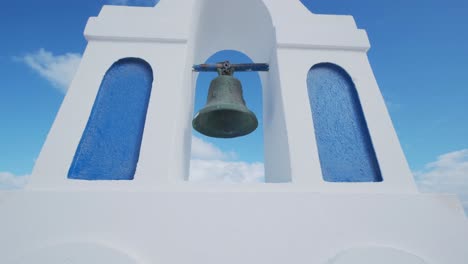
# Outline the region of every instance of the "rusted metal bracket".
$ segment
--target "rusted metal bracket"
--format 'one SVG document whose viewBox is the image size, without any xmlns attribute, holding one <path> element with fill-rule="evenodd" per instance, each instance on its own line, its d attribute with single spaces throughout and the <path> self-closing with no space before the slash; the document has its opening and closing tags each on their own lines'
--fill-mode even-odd
<svg viewBox="0 0 468 264">
<path fill-rule="evenodd" d="M 222 62 L 214 64 L 201 64 L 193 66 L 193 72 L 220 72 L 224 73 L 233 72 L 255 72 L 262 71 L 264 72 L 269 71 L 269 64 L 263 63 L 256 63 L 236 64 L 232 64 L 228 61 L 224 61 L 226 62 Z"/>
</svg>

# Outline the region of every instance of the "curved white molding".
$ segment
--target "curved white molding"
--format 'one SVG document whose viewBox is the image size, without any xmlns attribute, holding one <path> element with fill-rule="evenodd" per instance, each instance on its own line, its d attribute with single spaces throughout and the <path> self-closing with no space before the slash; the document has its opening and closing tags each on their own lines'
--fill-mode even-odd
<svg viewBox="0 0 468 264">
<path fill-rule="evenodd" d="M 418 256 L 403 250 L 398 249 L 390 247 L 368 246 L 370 247 L 361 247 L 351 248 L 343 251 L 339 253 L 328 261 L 327 264 L 373 264 L 377 263 L 382 264 L 429 264 Z"/>
</svg>

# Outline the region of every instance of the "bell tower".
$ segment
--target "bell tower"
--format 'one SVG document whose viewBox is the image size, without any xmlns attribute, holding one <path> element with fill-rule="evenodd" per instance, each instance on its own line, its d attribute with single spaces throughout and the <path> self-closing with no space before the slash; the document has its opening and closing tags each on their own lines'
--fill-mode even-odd
<svg viewBox="0 0 468 264">
<path fill-rule="evenodd" d="M 6 263 L 155 263 L 295 263 L 441 263 L 465 263 L 468 258 L 468 226 L 459 201 L 452 195 L 420 194 L 417 190 L 367 56 L 370 45 L 366 31 L 357 28 L 353 17 L 311 14 L 299 1 L 265 0 L 161 0 L 155 8 L 104 6 L 98 17 L 89 18 L 84 34 L 88 42 L 82 61 L 43 147 L 26 190 L 2 194 L 6 198 L 0 208 L 5 213 L 0 222 L 0 247 L 5 250 Z M 265 67 L 259 74 L 263 89 L 263 124 L 266 182 L 255 184 L 195 184 L 188 181 L 192 128 L 204 122 L 193 112 L 197 69 L 211 55 L 221 50 L 238 50 Z M 256 126 L 249 109 L 242 109 L 252 119 L 239 121 L 251 125 L 242 132 L 248 132 Z M 220 122 L 220 127 L 230 131 L 226 123 Z"/>
<path fill-rule="evenodd" d="M 263 89 L 264 115 L 265 173 L 266 181 L 322 192 L 337 191 L 416 193 L 416 188 L 365 53 L 370 47 L 366 32 L 357 28 L 352 18 L 347 16 L 325 16 L 312 14 L 298 1 L 284 5 L 274 1 L 207 1 L 183 1 L 185 6 L 193 6 L 192 10 L 176 8 L 180 3 L 163 1 L 153 8 L 104 7 L 99 17 L 90 19 L 84 33 L 89 42 L 82 63 L 66 97 L 34 170 L 30 188 L 61 186 L 73 188 L 84 185 L 93 188 L 128 188 L 149 189 L 174 183 L 182 183 L 188 180 L 195 85 L 198 72 L 193 70 L 193 66 L 202 64 L 212 54 L 220 50 L 238 50 L 248 55 L 254 62 L 267 64 L 270 70 L 259 72 Z M 122 159 L 133 161 L 127 167 L 135 167 L 130 174 L 133 182 L 75 182 L 64 177 L 76 163 L 78 154 L 84 160 L 87 153 L 103 171 L 113 171 L 102 166 L 107 164 L 115 169 L 121 161 L 110 153 L 95 151 L 91 142 L 95 133 L 89 127 L 99 130 L 104 120 L 90 123 L 94 116 L 104 116 L 102 111 L 106 110 L 118 120 L 125 122 L 112 108 L 121 109 L 109 99 L 109 105 L 95 103 L 106 88 L 111 91 L 117 90 L 104 84 L 114 83 L 112 69 L 117 67 L 125 72 L 125 66 L 114 64 L 125 58 L 137 58 L 145 63 L 153 78 L 145 98 L 141 97 L 138 101 L 121 101 L 127 106 L 141 104 L 144 110 L 141 115 L 132 118 L 143 121 L 134 129 L 121 123 L 130 130 L 123 133 L 115 128 L 103 133 L 104 138 L 94 139 L 103 145 L 110 132 L 117 140 L 107 143 L 116 146 L 111 152 L 136 153 Z M 314 66 L 322 63 L 334 64 L 341 69 L 335 74 L 348 76 L 354 95 L 339 102 L 330 101 L 327 105 L 343 105 L 342 111 L 358 108 L 357 113 L 336 121 L 344 128 L 339 134 L 331 127 L 324 127 L 328 119 L 321 114 L 313 115 L 314 107 L 324 101 L 310 85 L 317 85 L 328 91 L 318 82 L 309 82 L 308 78 L 316 73 Z M 377 180 L 344 176 L 361 172 L 367 163 L 377 171 Z M 334 177 L 333 184 L 324 180 L 323 171 L 326 167 L 338 168 L 342 166 L 360 169 L 345 169 Z M 123 140 L 139 146 L 132 151 L 118 146 L 123 134 L 139 134 L 138 139 Z M 366 138 L 362 141 L 344 141 L 348 137 Z M 321 79 L 327 82 L 335 79 L 329 76 L 327 80 L 319 74 Z M 333 157 L 339 157 L 328 166 L 328 161 Z M 336 153 L 327 153 L 327 149 L 336 149 Z M 171 16 L 181 17 L 175 22 Z M 171 20 L 171 28 L 164 27 Z M 349 181 L 362 183 L 349 185 Z M 336 91 L 339 95 L 349 93 Z"/>
</svg>

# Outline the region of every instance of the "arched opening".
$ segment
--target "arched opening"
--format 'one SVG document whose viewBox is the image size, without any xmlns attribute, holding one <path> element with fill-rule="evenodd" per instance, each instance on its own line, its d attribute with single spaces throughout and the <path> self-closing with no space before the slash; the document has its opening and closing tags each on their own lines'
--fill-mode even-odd
<svg viewBox="0 0 468 264">
<path fill-rule="evenodd" d="M 133 180 L 139 156 L 141 143 L 153 79 L 153 73 L 150 65 L 145 60 L 134 58 L 125 58 L 114 63 L 106 73 L 102 81 L 89 118 L 68 173 L 68 178 L 84 180 Z"/>
<path fill-rule="evenodd" d="M 195 2 L 193 27 L 190 42 L 190 50 L 189 65 L 206 63 L 208 57 L 222 50 L 235 50 L 249 56 L 248 61 L 242 60 L 241 62 L 270 63 L 270 71 L 261 73 L 248 73 L 247 75 L 260 76 L 263 92 L 260 87 L 251 90 L 259 93 L 258 98 L 261 98 L 260 91 L 264 95 L 265 101 L 264 107 L 259 111 L 254 110 L 260 122 L 261 127 L 257 128 L 257 133 L 262 132 L 261 145 L 265 139 L 265 152 L 259 143 L 253 144 L 250 148 L 257 148 L 254 152 L 260 153 L 263 157 L 256 159 L 260 161 L 264 158 L 264 163 L 251 163 L 248 167 L 244 162 L 235 168 L 246 168 L 251 169 L 253 178 L 270 183 L 291 182 L 291 177 L 289 153 L 283 106 L 281 98 L 281 89 L 279 79 L 279 71 L 275 46 L 276 36 L 270 12 L 262 0 L 201 0 Z M 248 95 L 250 88 L 244 88 L 245 98 L 249 107 L 253 104 L 252 96 Z M 212 58 L 208 60 L 217 62 L 229 59 L 234 63 L 238 61 L 232 58 L 221 56 L 217 59 Z M 185 175 L 191 175 L 187 179 L 194 178 L 193 162 L 191 162 L 192 173 L 189 173 L 189 167 L 185 167 Z M 202 99 L 199 104 L 206 104 L 206 92 L 197 91 L 197 96 L 201 93 Z M 184 143 L 190 142 L 190 130 L 186 129 L 184 136 Z M 195 92 L 195 80 L 190 80 L 192 87 L 192 96 Z M 212 148 L 215 152 L 219 150 L 211 143 Z M 245 159 L 243 153 L 238 153 L 241 159 Z M 192 143 L 205 143 L 192 139 Z M 184 149 L 188 151 L 189 144 L 185 144 Z M 189 161 L 189 155 L 185 155 L 184 160 Z M 196 113 L 200 106 L 193 107 Z M 192 120 L 193 116 L 188 116 L 187 121 Z M 216 168 L 224 172 L 224 167 Z M 245 179 L 237 179 L 237 182 L 241 182 Z M 203 89 L 208 89 L 208 82 Z M 201 76 L 205 74 L 196 74 L 193 76 Z M 212 80 L 213 76 L 204 78 Z M 241 77 L 242 73 L 234 76 Z M 192 125 L 187 122 L 187 127 Z M 238 152 L 238 145 L 235 144 Z M 232 149 L 227 148 L 228 152 Z M 263 127 L 267 128 L 262 131 Z"/>
<path fill-rule="evenodd" d="M 262 84 L 258 72 L 238 72 L 233 75 L 242 82 L 244 98 L 247 106 L 257 117 L 259 124 L 257 129 L 250 134 L 242 137 L 227 139 L 211 138 L 203 135 L 194 130 L 192 134 L 192 139 L 190 173 L 189 180 L 196 182 L 229 182 L 234 183 L 257 182 L 264 182 L 264 172 L 263 163 L 264 159 L 263 130 Z M 206 105 L 209 86 L 211 81 L 219 75 L 211 71 L 210 73 L 199 73 L 196 82 L 196 88 L 194 113 L 196 113 Z M 228 60 L 232 63 L 251 63 L 252 61 L 248 56 L 240 52 L 231 50 L 224 50 L 216 53 L 207 59 L 206 63 L 215 63 Z"/>
<path fill-rule="evenodd" d="M 334 64 L 328 63 L 322 63 L 314 66 L 309 70 L 307 81 L 309 99 L 310 103 L 323 178 L 330 182 L 382 182 L 382 178 L 380 170 L 356 88 L 351 78 L 344 69 Z"/>
<path fill-rule="evenodd" d="M 210 56 L 215 53 L 221 50 L 237 50 L 249 55 L 254 62 L 269 62 L 271 54 L 275 41 L 275 33 L 273 23 L 268 9 L 265 5 L 262 0 L 201 0 L 196 2 L 200 11 L 195 22 L 196 26 L 196 30 L 194 33 L 194 60 L 195 64 L 200 64 Z"/>
</svg>

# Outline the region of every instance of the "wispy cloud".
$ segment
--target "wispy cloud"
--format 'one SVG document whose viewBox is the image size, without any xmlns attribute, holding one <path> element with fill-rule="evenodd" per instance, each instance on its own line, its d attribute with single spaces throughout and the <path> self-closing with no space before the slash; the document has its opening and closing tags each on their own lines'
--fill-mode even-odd
<svg viewBox="0 0 468 264">
<path fill-rule="evenodd" d="M 237 158 L 236 152 L 225 152 L 220 149 L 211 143 L 205 141 L 197 137 L 193 136 L 192 141 L 191 155 L 192 159 L 209 160 L 232 160 Z"/>
<path fill-rule="evenodd" d="M 24 187 L 29 179 L 29 175 L 18 176 L 13 174 L 14 173 L 6 172 L 0 172 L 0 189 L 5 190 L 20 189 Z"/>
<path fill-rule="evenodd" d="M 423 192 L 428 192 L 451 193 L 457 194 L 461 200 L 466 211 L 468 214 L 468 149 L 461 150 L 445 154 L 438 157 L 436 161 L 427 164 L 423 170 L 415 172 L 415 178 L 420 190 Z"/>
<path fill-rule="evenodd" d="M 191 160 L 190 169 L 190 181 L 195 182 L 206 182 L 239 183 L 247 183 L 264 182 L 264 167 L 263 163 L 254 163 L 213 160 L 194 160 Z"/>
<path fill-rule="evenodd" d="M 397 112 L 400 110 L 401 110 L 402 106 L 401 104 L 393 100 L 385 98 L 385 103 L 387 107 L 388 111 L 392 113 Z"/>
<path fill-rule="evenodd" d="M 190 169 L 190 181 L 195 182 L 211 182 L 240 183 L 264 182 L 264 167 L 263 163 L 249 163 L 241 161 L 234 161 L 237 157 L 236 153 L 223 151 L 214 145 L 199 138 L 194 136 L 192 139 L 192 149 Z"/>
<path fill-rule="evenodd" d="M 44 49 L 39 49 L 37 52 L 31 53 L 17 59 L 23 62 L 30 67 L 44 78 L 54 85 L 57 89 L 63 93 L 66 93 L 80 63 L 82 55 L 74 53 L 67 53 L 63 55 L 55 55 L 51 52 L 47 51 Z"/>
<path fill-rule="evenodd" d="M 105 3 L 111 5 L 119 5 L 134 6 L 151 7 L 156 5 L 159 1 L 160 0 L 106 0 Z"/>
</svg>

